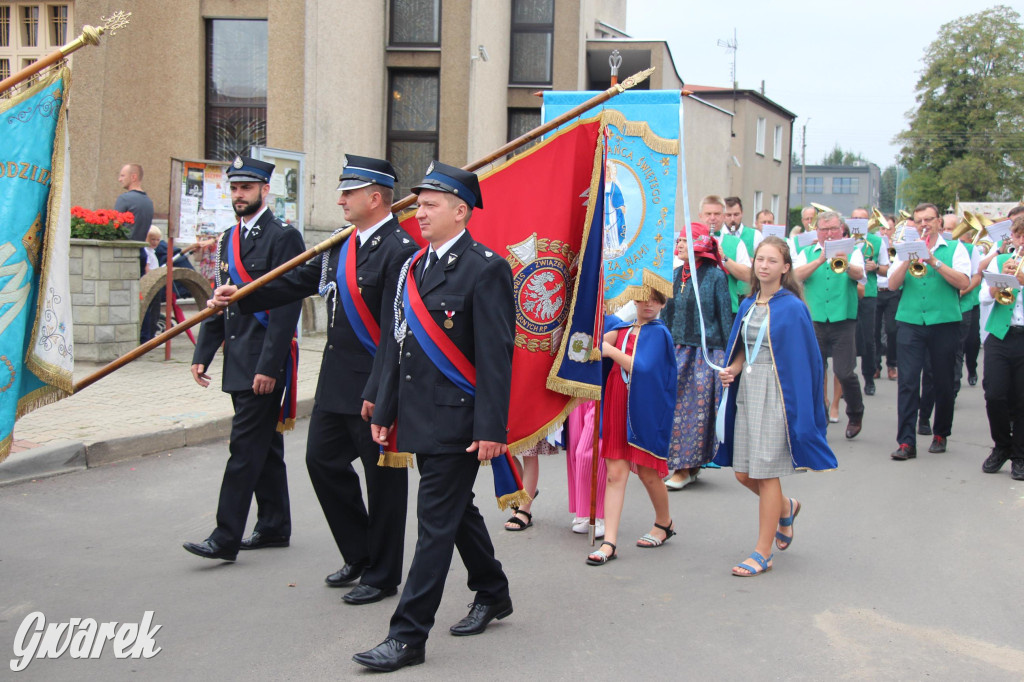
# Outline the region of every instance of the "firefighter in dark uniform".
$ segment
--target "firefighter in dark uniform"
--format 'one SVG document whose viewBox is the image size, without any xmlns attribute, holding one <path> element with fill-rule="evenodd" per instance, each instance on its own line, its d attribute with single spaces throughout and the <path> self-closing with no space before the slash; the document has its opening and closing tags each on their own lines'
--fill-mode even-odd
<svg viewBox="0 0 1024 682">
<path fill-rule="evenodd" d="M 336 588 L 361 580 L 342 600 L 351 604 L 369 604 L 396 593 L 402 574 L 408 487 L 407 469 L 378 466 L 379 448 L 371 436 L 369 420 L 373 412 L 384 352 L 376 350 L 383 334 L 391 334 L 397 278 L 404 262 L 416 249 L 416 243 L 399 225 L 391 211 L 396 173 L 390 162 L 348 154 L 340 180 L 338 202 L 354 229 L 348 238 L 323 255 L 274 280 L 238 303 L 244 313 L 287 304 L 320 293 L 326 300 L 329 329 L 308 433 L 306 461 L 311 481 L 345 565 L 325 578 L 328 585 Z M 369 514 L 363 501 L 359 478 L 351 463 L 361 458 L 366 479 Z M 210 305 L 224 306 L 237 287 L 226 285 L 217 289 Z M 355 305 L 355 297 L 360 297 L 374 322 L 370 326 Z M 346 265 L 354 261 L 355 273 L 349 278 Z M 372 342 L 368 335 L 375 324 Z"/>
<path fill-rule="evenodd" d="M 206 373 L 218 349 L 224 344 L 222 390 L 230 394 L 234 408 L 228 458 L 220 491 L 216 529 L 204 542 L 183 544 L 187 551 L 206 558 L 234 561 L 238 551 L 251 541 L 256 546 L 288 546 L 291 530 L 290 509 L 281 425 L 282 403 L 289 374 L 294 388 L 296 364 L 293 341 L 302 303 L 297 302 L 260 316 L 242 313 L 236 305 L 228 308 L 224 315 L 206 320 L 201 326 L 190 371 L 198 385 L 208 387 L 211 378 Z M 305 251 L 302 235 L 275 217 L 265 204 L 274 165 L 246 157 L 238 157 L 228 170 L 232 205 L 240 221 L 221 235 L 218 244 L 217 284 L 235 277 L 249 282 Z M 257 520 L 252 537 L 243 544 L 243 533 L 254 493 L 257 501 Z"/>
<path fill-rule="evenodd" d="M 416 551 L 386 640 L 373 649 L 356 655 L 353 660 L 375 670 L 389 671 L 423 662 L 426 640 L 439 605 L 455 547 L 468 571 L 468 587 L 476 593 L 468 615 L 449 630 L 456 636 L 481 634 L 491 620 L 512 614 L 508 581 L 493 549 L 484 521 L 473 501 L 473 485 L 481 463 L 508 451 L 506 445 L 511 379 L 515 311 L 511 268 L 501 255 L 473 238 L 466 228 L 473 209 L 483 207 L 478 180 L 473 173 L 435 162 L 414 191 L 419 195 L 418 221 L 422 235 L 429 243 L 403 271 L 398 292 L 403 314 L 390 341 L 372 422 L 376 441 L 388 446 L 391 429 L 397 419 L 397 451 L 416 453 L 420 476 L 417 503 L 419 533 Z M 466 382 L 475 368 L 475 382 Z"/>
</svg>

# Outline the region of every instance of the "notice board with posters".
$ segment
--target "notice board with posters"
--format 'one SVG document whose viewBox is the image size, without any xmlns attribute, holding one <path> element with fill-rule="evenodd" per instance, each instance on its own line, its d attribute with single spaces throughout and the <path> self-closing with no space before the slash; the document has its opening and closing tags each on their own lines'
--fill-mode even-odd
<svg viewBox="0 0 1024 682">
<path fill-rule="evenodd" d="M 274 164 L 275 168 L 270 181 L 270 187 L 267 204 L 272 212 L 285 223 L 295 228 L 304 238 L 304 217 L 305 153 L 260 146 L 252 146 L 251 151 L 252 158 Z"/>
<path fill-rule="evenodd" d="M 227 174 L 230 162 L 171 158 L 171 164 L 168 227 L 168 237 L 174 239 L 176 246 L 183 247 L 189 244 L 207 242 L 237 222 L 230 200 L 230 189 Z M 197 262 L 197 268 L 212 284 L 216 268 L 214 248 L 207 248 L 195 251 L 194 258 Z"/>
</svg>

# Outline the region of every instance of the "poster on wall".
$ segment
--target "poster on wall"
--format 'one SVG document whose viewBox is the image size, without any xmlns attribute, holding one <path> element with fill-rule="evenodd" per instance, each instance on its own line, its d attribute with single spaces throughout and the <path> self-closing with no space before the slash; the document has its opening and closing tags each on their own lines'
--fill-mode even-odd
<svg viewBox="0 0 1024 682">
<path fill-rule="evenodd" d="M 216 236 L 236 223 L 236 219 L 230 200 L 230 187 L 226 173 L 229 163 L 217 161 L 172 159 L 171 179 L 172 185 L 169 220 L 169 236 L 173 237 L 176 247 L 183 248 L 191 244 L 199 243 L 203 247 L 193 252 L 192 258 L 199 272 L 212 283 L 216 269 Z"/>
</svg>

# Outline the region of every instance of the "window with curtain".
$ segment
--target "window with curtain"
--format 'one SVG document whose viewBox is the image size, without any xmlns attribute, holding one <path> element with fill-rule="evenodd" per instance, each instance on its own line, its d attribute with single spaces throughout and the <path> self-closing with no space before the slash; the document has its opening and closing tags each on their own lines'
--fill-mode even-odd
<svg viewBox="0 0 1024 682">
<path fill-rule="evenodd" d="M 766 125 L 766 119 L 760 116 L 757 120 L 756 129 L 755 152 L 760 155 L 764 156 L 765 147 Z"/>
<path fill-rule="evenodd" d="M 509 84 L 552 85 L 553 38 L 554 30 L 554 0 L 512 0 L 510 73 Z"/>
<path fill-rule="evenodd" d="M 387 157 L 397 171 L 396 200 L 409 194 L 409 188 L 422 179 L 430 162 L 438 157 L 439 113 L 439 72 L 435 70 L 396 70 L 391 71 L 389 75 L 388 127 L 387 136 Z"/>
<path fill-rule="evenodd" d="M 508 108 L 508 118 L 507 141 L 511 141 L 532 130 L 541 124 L 541 112 L 540 108 L 513 108 Z M 509 156 L 514 156 L 528 149 L 537 144 L 538 140 L 532 142 L 527 144 L 512 152 Z"/>
<path fill-rule="evenodd" d="M 774 160 L 782 160 L 783 130 L 782 125 L 777 125 L 774 129 L 774 133 L 773 156 Z"/>
<path fill-rule="evenodd" d="M 239 154 L 248 154 L 253 145 L 266 146 L 268 33 L 266 20 L 209 19 L 207 23 L 206 96 L 206 130 L 205 151 L 207 159 L 229 161 Z"/>
<path fill-rule="evenodd" d="M 404 47 L 440 47 L 441 0 L 390 0 L 389 45 Z"/>
</svg>

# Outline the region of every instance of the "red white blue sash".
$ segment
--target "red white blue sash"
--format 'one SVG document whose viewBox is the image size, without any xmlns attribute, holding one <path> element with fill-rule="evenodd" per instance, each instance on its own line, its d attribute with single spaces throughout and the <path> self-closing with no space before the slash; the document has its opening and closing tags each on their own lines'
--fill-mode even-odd
<svg viewBox="0 0 1024 682">
<path fill-rule="evenodd" d="M 278 431 L 290 430 L 294 425 L 297 405 L 297 370 L 299 351 L 296 337 L 294 333 L 290 346 L 289 358 L 286 365 L 285 386 L 279 418 Z M 229 276 L 236 286 L 242 287 L 254 280 L 245 268 L 240 253 L 240 240 L 241 222 L 232 228 L 228 236 L 228 250 L 227 259 Z M 264 310 L 253 314 L 263 327 L 267 328 L 269 324 L 269 313 Z"/>
<path fill-rule="evenodd" d="M 338 261 L 336 278 L 338 294 L 340 298 L 347 318 L 359 341 L 371 356 L 375 356 L 380 336 L 380 327 L 362 297 L 357 284 L 356 267 L 356 248 L 352 247 L 352 242 L 359 237 L 353 233 L 342 245 Z"/>
<path fill-rule="evenodd" d="M 404 312 L 409 327 L 423 351 L 446 378 L 471 396 L 475 396 L 476 371 L 474 366 L 448 337 L 430 315 L 419 293 L 415 275 L 417 265 L 429 247 L 425 247 L 415 255 L 409 268 L 403 295 Z M 511 464 L 509 455 L 503 454 L 490 460 L 494 481 L 496 498 L 501 509 L 525 503 L 531 499 L 523 489 L 523 484 L 517 469 Z M 431 267 L 441 266 L 439 261 Z"/>
<path fill-rule="evenodd" d="M 474 366 L 448 337 L 427 310 L 418 291 L 415 275 L 418 262 L 427 250 L 426 246 L 415 255 L 409 269 L 403 294 L 404 313 L 410 329 L 429 358 L 445 377 L 469 395 L 475 396 L 476 371 Z M 439 267 L 439 262 L 433 267 Z"/>
</svg>

